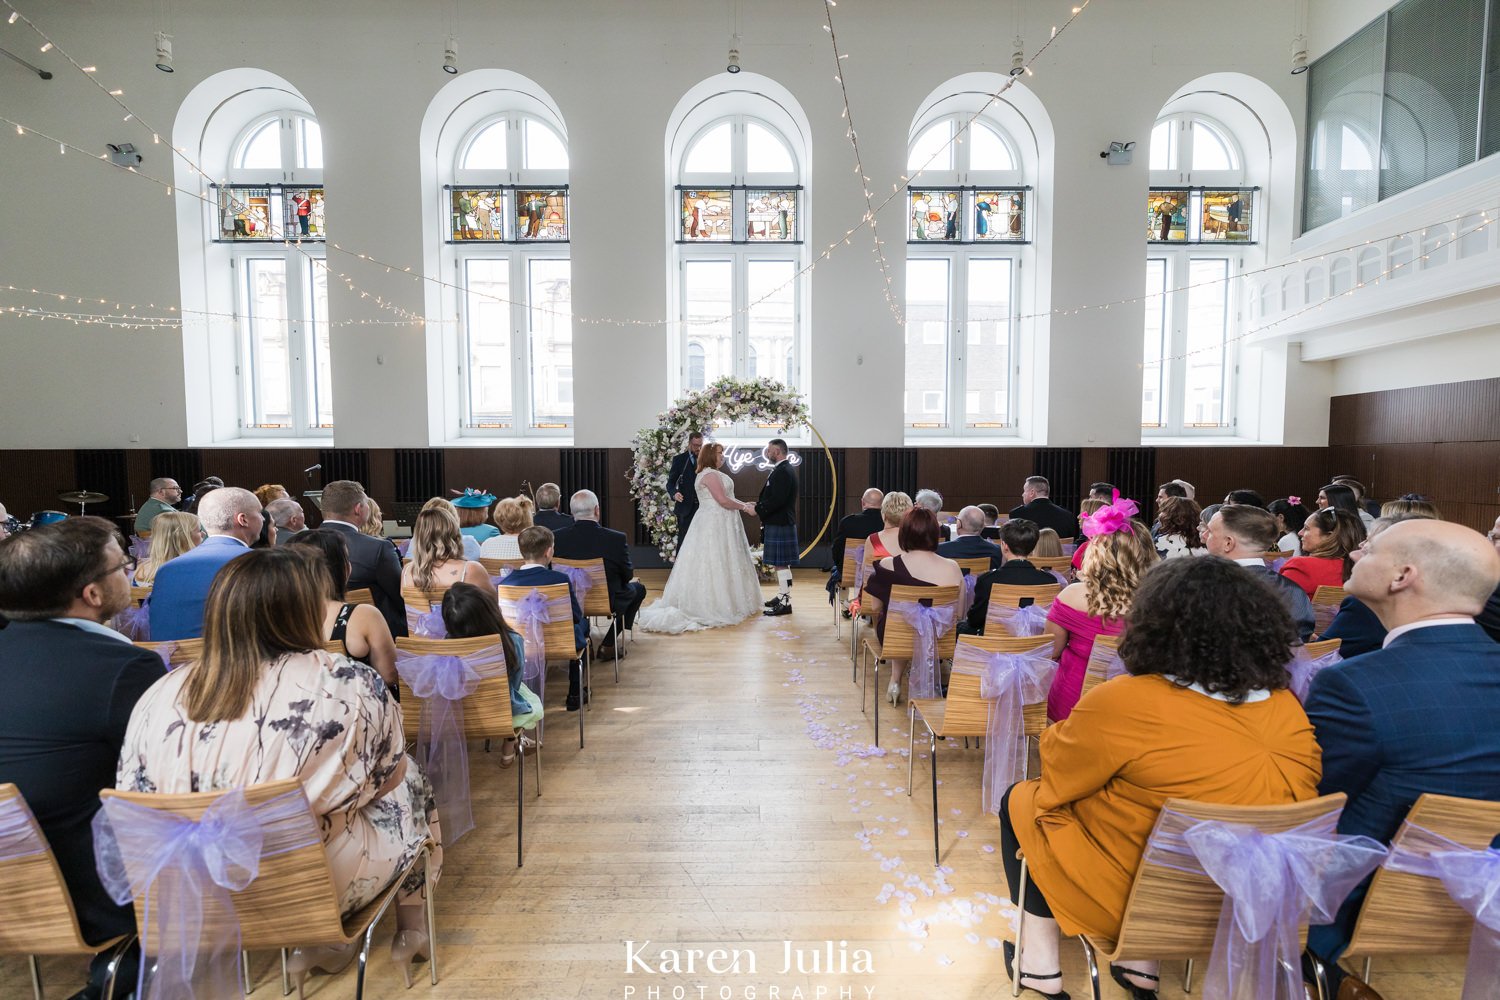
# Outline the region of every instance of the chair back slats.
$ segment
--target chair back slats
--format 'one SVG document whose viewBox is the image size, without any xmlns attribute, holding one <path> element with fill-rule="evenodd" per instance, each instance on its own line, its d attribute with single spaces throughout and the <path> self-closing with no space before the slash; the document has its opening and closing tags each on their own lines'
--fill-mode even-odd
<svg viewBox="0 0 1500 1000">
<path fill-rule="evenodd" d="M 874 556 L 873 547 L 866 539 L 863 564 L 863 574 L 864 584 L 858 596 L 860 604 L 860 615 L 864 617 L 875 618 L 878 611 L 879 602 L 871 598 L 867 592 L 867 587 L 874 574 L 875 566 L 878 561 Z M 848 578 L 852 581 L 855 577 Z"/>
<path fill-rule="evenodd" d="M 855 558 L 856 550 L 863 546 L 868 549 L 868 539 L 846 539 L 841 567 L 840 580 L 841 587 L 845 589 L 852 589 L 858 576 L 858 565 Z"/>
<path fill-rule="evenodd" d="M 1202 958 L 1212 954 L 1224 898 L 1223 891 L 1208 875 L 1189 873 L 1144 859 L 1135 876 L 1122 920 L 1120 936 L 1113 948 L 1104 947 L 1112 962 L 1137 958 Z M 1281 833 L 1342 809 L 1347 796 L 1339 793 L 1299 802 L 1266 806 L 1223 805 L 1176 799 L 1168 800 L 1162 807 L 1193 818 L 1252 826 L 1263 833 Z"/>
<path fill-rule="evenodd" d="M 599 558 L 588 560 L 571 560 L 554 557 L 551 565 L 570 567 L 588 572 L 591 579 L 590 587 L 580 600 L 585 617 L 610 617 L 612 612 L 608 582 L 603 559 Z"/>
<path fill-rule="evenodd" d="M 0 882 L 6 889 L 0 896 L 0 954 L 64 955 L 97 952 L 108 943 L 94 946 L 84 943 L 68 888 L 49 845 L 44 852 L 0 862 Z M 0 803 L 19 801 L 26 807 L 16 784 L 0 784 Z M 46 839 L 27 807 L 27 818 L 38 841 L 46 846 Z"/>
<path fill-rule="evenodd" d="M 1317 605 L 1326 605 L 1336 607 L 1341 604 L 1346 595 L 1344 588 L 1324 585 L 1317 587 L 1312 597 L 1312 604 Z"/>
<path fill-rule="evenodd" d="M 578 654 L 571 615 L 564 618 L 543 623 L 542 634 L 545 656 L 548 661 L 574 659 Z M 502 585 L 498 588 L 498 597 L 503 611 L 507 603 L 520 601 L 533 591 L 539 592 L 550 601 L 559 598 L 566 600 L 569 595 L 569 584 L 562 583 L 535 587 L 514 587 Z M 505 613 L 507 623 L 518 631 L 523 631 L 520 624 L 512 619 L 511 614 Z"/>
<path fill-rule="evenodd" d="M 981 675 L 955 662 L 946 694 L 942 733 L 946 736 L 986 736 L 988 728 L 989 709 L 992 700 L 981 697 Z M 1050 647 L 1050 637 L 1027 637 L 962 635 L 958 637 L 956 646 L 967 646 L 986 653 L 1020 653 Z M 1038 735 L 1047 724 L 1046 704 L 1045 700 L 1036 704 L 1023 706 L 1026 735 Z"/>
<path fill-rule="evenodd" d="M 148 586 L 140 586 L 132 585 L 130 588 L 130 598 L 132 607 L 141 607 L 146 599 L 152 594 L 152 588 Z"/>
<path fill-rule="evenodd" d="M 1072 557 L 1067 555 L 1052 557 L 1045 557 L 1033 555 L 1026 557 L 1028 561 L 1037 568 L 1047 572 L 1059 572 L 1065 575 L 1072 571 Z"/>
<path fill-rule="evenodd" d="M 1340 648 L 1343 640 L 1337 638 L 1305 643 L 1303 648 L 1306 655 L 1309 659 L 1317 659 Z"/>
<path fill-rule="evenodd" d="M 473 692 L 463 700 L 464 730 L 468 741 L 509 737 L 514 734 L 507 674 L 503 673 L 481 680 Z M 474 653 L 503 641 L 498 635 L 463 639 L 397 638 L 397 650 L 419 655 L 439 655 L 462 656 Z M 403 712 L 403 733 L 408 744 L 417 740 L 421 711 L 421 701 L 410 689 L 403 678 L 398 681 Z"/>
<path fill-rule="evenodd" d="M 1023 599 L 1031 599 L 1033 604 L 1046 607 L 1052 604 L 1062 588 L 1060 584 L 1031 586 L 1011 585 L 992 585 L 986 612 L 985 634 L 1008 634 L 996 608 L 1019 608 Z"/>
<path fill-rule="evenodd" d="M 170 668 L 174 670 L 186 664 L 197 660 L 201 658 L 204 646 L 204 639 L 192 639 L 180 640 L 173 642 L 138 642 L 132 643 L 138 647 L 156 652 L 165 646 L 170 646 L 169 659 Z"/>
<path fill-rule="evenodd" d="M 1101 635 L 1096 636 L 1087 662 L 1080 697 L 1087 694 L 1094 687 L 1106 680 L 1109 663 L 1117 652 L 1121 635 Z"/>
<path fill-rule="evenodd" d="M 1439 879 L 1380 868 L 1376 873 L 1358 917 L 1347 954 L 1363 956 L 1394 954 L 1440 954 L 1467 951 L 1475 921 L 1453 901 Z M 1500 803 L 1425 794 L 1417 800 L 1392 843 L 1399 848 L 1410 835 L 1410 826 L 1418 826 L 1474 850 L 1486 849 L 1500 831 Z"/>
<path fill-rule="evenodd" d="M 985 557 L 976 557 L 972 558 L 958 558 L 952 559 L 966 575 L 977 577 L 983 573 L 988 572 L 991 566 L 991 560 Z"/>
<path fill-rule="evenodd" d="M 337 892 L 324 847 L 321 842 L 261 859 L 258 875 L 244 891 L 231 894 L 244 950 L 277 948 L 298 942 L 309 945 L 342 943 L 346 939 Z M 138 806 L 169 812 L 185 819 L 196 820 L 227 792 L 157 794 L 103 790 L 101 798 L 117 797 Z M 290 792 L 302 792 L 297 778 L 244 787 L 247 803 L 253 807 Z M 153 928 L 143 917 L 144 897 L 135 899 L 136 916 L 146 953 L 154 953 Z M 204 912 L 206 924 L 212 910 Z M 205 935 L 213 929 L 205 925 Z"/>
<path fill-rule="evenodd" d="M 411 587 L 402 587 L 401 592 L 409 633 L 416 633 L 419 617 L 440 610 L 448 587 L 441 587 L 426 589 Z"/>
<path fill-rule="evenodd" d="M 507 559 L 487 557 L 481 557 L 479 561 L 489 575 L 495 577 L 520 568 L 524 563 L 524 559 Z M 562 561 L 554 559 L 554 562 Z"/>
<path fill-rule="evenodd" d="M 370 588 L 356 588 L 346 592 L 344 596 L 344 603 L 356 605 L 374 605 L 374 601 L 372 592 Z"/>
<path fill-rule="evenodd" d="M 957 607 L 961 588 L 955 585 L 939 587 L 898 585 L 891 588 L 890 603 L 917 602 L 928 599 L 933 607 L 950 606 L 955 608 L 953 624 L 939 636 L 936 645 L 936 656 L 939 660 L 951 658 L 956 644 Z M 902 615 L 890 613 L 887 607 L 881 653 L 882 658 L 910 659 L 914 655 L 916 638 L 915 632 Z"/>
</svg>

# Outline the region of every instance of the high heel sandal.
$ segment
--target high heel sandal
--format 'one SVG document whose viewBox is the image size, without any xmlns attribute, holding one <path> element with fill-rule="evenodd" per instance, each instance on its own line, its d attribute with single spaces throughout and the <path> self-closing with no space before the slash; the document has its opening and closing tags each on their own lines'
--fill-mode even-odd
<svg viewBox="0 0 1500 1000">
<path fill-rule="evenodd" d="M 1126 991 L 1131 1000 L 1158 1000 L 1158 993 L 1156 989 L 1141 987 L 1129 981 L 1126 977 L 1133 976 L 1158 984 L 1160 977 L 1112 964 L 1108 967 L 1113 980 Z"/>
<path fill-rule="evenodd" d="M 286 968 L 288 975 L 296 987 L 298 1000 L 304 1000 L 304 983 L 311 972 L 317 971 L 330 975 L 337 974 L 347 967 L 358 953 L 358 941 L 344 946 L 324 946 L 305 948 L 294 948 L 288 958 Z"/>
<path fill-rule="evenodd" d="M 1005 967 L 1009 978 L 1014 982 L 1019 982 L 1014 970 L 1015 954 L 1015 947 L 1014 942 L 1003 942 L 1003 951 Z M 1020 983 L 1020 990 L 1027 991 L 1055 1000 L 1071 1000 L 1070 994 L 1065 991 L 1060 990 L 1056 993 L 1048 993 Z M 1036 981 L 1061 980 L 1062 976 L 1060 971 L 1055 973 L 1044 975 L 1023 972 L 1019 973 L 1021 979 L 1031 979 Z"/>
<path fill-rule="evenodd" d="M 396 933 L 391 946 L 391 960 L 400 967 L 406 988 L 410 989 L 413 984 L 412 973 L 414 964 L 430 960 L 430 938 L 428 932 L 416 930 L 401 930 Z"/>
<path fill-rule="evenodd" d="M 890 703 L 894 706 L 900 704 L 901 698 L 901 690 L 899 681 L 892 680 L 888 686 L 887 693 L 887 697 Z"/>
</svg>

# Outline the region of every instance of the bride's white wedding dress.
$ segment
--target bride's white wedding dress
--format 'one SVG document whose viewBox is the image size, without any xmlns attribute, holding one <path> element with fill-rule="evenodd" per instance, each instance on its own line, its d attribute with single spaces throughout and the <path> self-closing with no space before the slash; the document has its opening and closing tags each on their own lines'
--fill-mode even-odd
<svg viewBox="0 0 1500 1000">
<path fill-rule="evenodd" d="M 636 626 L 648 632 L 678 633 L 737 624 L 762 610 L 763 596 L 739 511 L 722 507 L 707 487 L 709 477 L 716 477 L 728 499 L 735 499 L 733 480 L 719 470 L 706 470 L 697 474 L 694 486 L 700 506 L 691 523 L 664 590 L 662 598 L 637 613 Z"/>
</svg>

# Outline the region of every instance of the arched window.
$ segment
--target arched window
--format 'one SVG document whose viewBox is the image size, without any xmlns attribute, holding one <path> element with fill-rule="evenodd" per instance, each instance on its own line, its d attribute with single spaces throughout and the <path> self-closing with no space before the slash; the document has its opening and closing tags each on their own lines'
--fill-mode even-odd
<svg viewBox="0 0 1500 1000">
<path fill-rule="evenodd" d="M 706 80 L 681 102 L 668 128 L 670 201 L 675 308 L 680 330 L 675 352 L 681 363 L 674 391 L 701 389 L 724 376 L 782 379 L 791 388 L 804 386 L 802 320 L 807 307 L 806 250 L 808 151 L 806 119 L 789 95 L 772 81 L 749 73 Z M 774 361 L 791 355 L 784 373 Z M 753 433 L 747 425 L 736 432 Z"/>
<path fill-rule="evenodd" d="M 1031 141 L 1031 128 L 1014 106 L 977 92 L 962 92 L 930 103 L 914 120 L 908 144 L 905 234 L 907 243 L 904 423 L 909 437 L 1014 434 L 1017 426 L 1018 320 L 1023 293 L 1019 274 L 1030 258 L 1029 214 L 1035 163 L 1034 149 L 1017 142 L 1017 135 Z"/>
</svg>

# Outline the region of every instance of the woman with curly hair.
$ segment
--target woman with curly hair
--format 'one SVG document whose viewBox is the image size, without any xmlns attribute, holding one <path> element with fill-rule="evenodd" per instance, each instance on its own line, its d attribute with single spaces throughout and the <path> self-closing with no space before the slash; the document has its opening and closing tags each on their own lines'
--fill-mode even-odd
<svg viewBox="0 0 1500 1000">
<path fill-rule="evenodd" d="M 1090 543 L 1078 573 L 1078 581 L 1064 588 L 1051 606 L 1045 631 L 1053 640 L 1052 655 L 1059 657 L 1059 666 L 1048 697 L 1048 715 L 1054 722 L 1067 718 L 1079 696 L 1090 653 L 1097 635 L 1118 635 L 1122 630 L 1136 588 L 1145 572 L 1159 561 L 1148 527 L 1132 518 L 1137 511 L 1134 501 L 1118 500 L 1085 519 L 1080 528 Z"/>
<path fill-rule="evenodd" d="M 1310 514 L 1299 534 L 1304 555 L 1290 559 L 1282 566 L 1281 575 L 1296 583 L 1311 596 L 1319 586 L 1342 587 L 1352 570 L 1353 562 L 1351 555 L 1366 538 L 1366 528 L 1357 514 L 1341 507 L 1326 507 Z"/>
<path fill-rule="evenodd" d="M 1159 529 L 1155 542 L 1156 551 L 1164 559 L 1208 554 L 1200 532 L 1201 508 L 1195 502 L 1184 497 L 1169 497 L 1159 505 Z"/>
<path fill-rule="evenodd" d="M 480 554 L 482 558 L 514 560 L 522 559 L 518 538 L 521 532 L 534 524 L 535 505 L 528 496 L 504 497 L 495 504 L 492 518 L 502 533 L 482 542 Z"/>
<path fill-rule="evenodd" d="M 1018 896 L 1021 850 L 1030 869 L 1025 901 L 1025 951 L 1016 967 L 1013 945 L 1005 944 L 1006 967 L 1019 970 L 1021 986 L 1051 996 L 1060 988 L 1059 933 L 1117 938 L 1130 887 L 1162 805 L 1170 798 L 1239 805 L 1273 805 L 1316 798 L 1321 759 L 1310 722 L 1288 686 L 1287 663 L 1297 633 L 1284 604 L 1272 589 L 1224 558 L 1170 560 L 1147 573 L 1137 592 L 1119 652 L 1129 675 L 1103 683 L 1081 699 L 1069 719 L 1046 729 L 1040 739 L 1041 778 L 1012 785 L 1000 805 L 1001 855 L 1013 900 Z M 1135 962 L 1110 968 L 1111 975 L 1133 1000 L 1155 999 L 1156 963 Z"/>
</svg>

